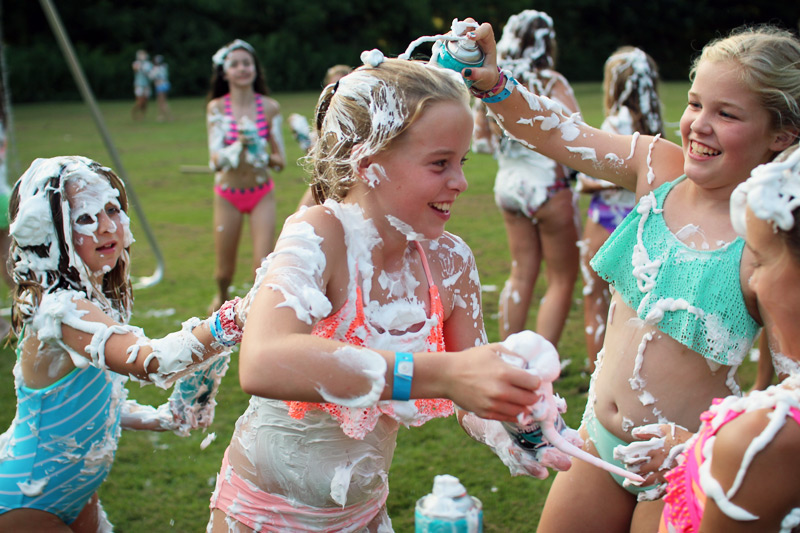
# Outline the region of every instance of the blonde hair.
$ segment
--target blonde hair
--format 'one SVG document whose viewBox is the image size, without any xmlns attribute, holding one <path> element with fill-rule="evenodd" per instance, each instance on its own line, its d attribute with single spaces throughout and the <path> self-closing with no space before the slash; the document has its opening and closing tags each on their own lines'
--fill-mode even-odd
<svg viewBox="0 0 800 533">
<path fill-rule="evenodd" d="M 311 178 L 311 184 L 315 202 L 320 203 L 329 198 L 339 201 L 345 197 L 355 182 L 355 171 L 360 160 L 391 148 L 392 144 L 419 118 L 424 110 L 434 102 L 455 101 L 468 105 L 469 95 L 461 78 L 455 73 L 419 62 L 396 59 L 386 59 L 377 66 L 362 66 L 343 78 L 336 84 L 327 86 L 322 92 L 316 108 L 314 125 L 319 139 L 305 159 Z"/>
<path fill-rule="evenodd" d="M 663 134 L 663 123 L 660 100 L 657 87 L 658 81 L 658 71 L 655 61 L 641 49 L 630 46 L 619 47 L 605 62 L 603 86 L 604 94 L 604 109 L 606 116 L 617 114 L 622 107 L 626 107 L 631 113 L 633 130 L 648 135 Z"/>
<path fill-rule="evenodd" d="M 690 79 L 694 79 L 700 64 L 704 61 L 735 61 L 740 67 L 739 72 L 742 80 L 754 93 L 771 116 L 773 129 L 778 130 L 792 127 L 795 131 L 795 142 L 797 142 L 797 133 L 800 129 L 800 42 L 792 33 L 772 26 L 764 25 L 752 27 L 741 27 L 732 31 L 728 37 L 717 39 L 704 46 L 701 54 L 693 63 L 690 74 Z"/>
<path fill-rule="evenodd" d="M 13 290 L 12 323 L 15 334 L 19 335 L 23 324 L 32 317 L 44 294 L 62 289 L 71 289 L 85 292 L 80 273 L 71 263 L 63 224 L 70 221 L 70 212 L 64 212 L 64 207 L 70 208 L 65 196 L 65 185 L 70 179 L 70 164 L 80 164 L 93 173 L 107 180 L 113 189 L 119 192 L 118 199 L 121 210 L 127 212 L 128 204 L 127 195 L 123 182 L 112 170 L 86 158 L 74 157 L 52 158 L 61 162 L 59 172 L 49 175 L 43 188 L 50 208 L 51 220 L 41 222 L 53 225 L 53 234 L 57 242 L 57 257 L 53 257 L 55 267 L 40 273 L 28 268 L 13 268 L 25 254 L 43 258 L 50 257 L 51 251 L 47 245 L 21 246 L 12 234 L 9 255 L 9 269 L 16 285 Z M 126 321 L 130 316 L 132 301 L 132 292 L 130 280 L 130 249 L 126 247 L 115 266 L 103 276 L 100 296 L 110 308 L 118 313 L 121 320 Z M 9 219 L 12 224 L 18 218 L 21 200 L 21 190 L 26 173 L 13 187 L 9 203 Z M 87 298 L 94 296 L 87 293 Z"/>
</svg>

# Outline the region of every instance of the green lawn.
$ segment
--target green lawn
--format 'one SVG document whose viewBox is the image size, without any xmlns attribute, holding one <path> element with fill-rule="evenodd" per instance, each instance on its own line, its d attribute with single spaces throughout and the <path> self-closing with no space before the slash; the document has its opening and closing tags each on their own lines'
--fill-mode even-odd
<svg viewBox="0 0 800 533">
<path fill-rule="evenodd" d="M 130 120 L 131 102 L 104 102 L 100 106 L 123 163 L 165 259 L 166 272 L 158 286 L 137 291 L 132 322 L 155 338 L 176 329 L 188 316 L 203 315 L 213 295 L 212 193 L 210 173 L 181 173 L 181 166 L 205 166 L 207 157 L 203 99 L 172 99 L 174 122 L 157 123 L 155 105 L 142 123 Z M 116 532 L 204 532 L 214 478 L 238 416 L 244 411 L 249 398 L 239 389 L 236 357 L 219 393 L 216 419 L 210 430 L 218 437 L 204 451 L 200 446 L 206 432 L 182 439 L 170 434 L 125 432 L 120 443 L 116 463 L 100 494 Z M 400 431 L 390 482 L 389 511 L 397 532 L 413 531 L 414 502 L 430 490 L 434 475 L 447 473 L 459 477 L 471 493 L 483 501 L 486 532 L 533 531 L 551 481 L 512 477 L 488 449 L 466 437 L 453 419 L 435 421 L 420 428 Z M 464 238 L 474 250 L 484 287 L 484 313 L 489 340 L 497 340 L 497 290 L 506 280 L 509 259 L 502 220 L 493 200 L 492 185 L 497 164 L 489 155 L 471 154 L 465 170 L 471 188 L 457 201 L 448 229 Z M 86 106 L 80 103 L 23 105 L 14 107 L 14 146 L 9 177 L 17 177 L 35 157 L 81 154 L 113 166 Z M 561 358 L 570 362 L 556 388 L 568 401 L 567 423 L 577 428 L 582 411 L 589 377 L 581 371 L 586 363 L 579 284 L 561 346 Z M 290 164 L 275 180 L 280 221 L 292 212 L 305 189 L 303 170 Z M 0 427 L 5 427 L 13 417 L 13 348 L 6 346 L 0 358 Z M 149 276 L 155 269 L 154 255 L 136 214 L 132 212 L 134 236 L 134 275 Z M 661 86 L 672 140 L 685 103 L 687 83 L 665 83 Z M 586 121 L 597 126 L 602 120 L 600 83 L 577 84 L 575 88 Z M 316 93 L 275 94 L 286 117 L 292 112 L 312 115 Z M 245 237 L 239 252 L 240 267 L 235 280 L 236 293 L 243 294 L 251 283 L 249 245 Z M 161 390 L 131 384 L 131 395 L 143 402 L 160 403 L 168 396 Z M 288 158 L 292 162 L 302 154 L 287 133 Z M 753 364 L 745 365 L 745 381 L 752 380 Z M 534 308 L 527 325 L 536 324 Z M 540 283 L 534 302 L 539 300 L 543 291 Z"/>
</svg>

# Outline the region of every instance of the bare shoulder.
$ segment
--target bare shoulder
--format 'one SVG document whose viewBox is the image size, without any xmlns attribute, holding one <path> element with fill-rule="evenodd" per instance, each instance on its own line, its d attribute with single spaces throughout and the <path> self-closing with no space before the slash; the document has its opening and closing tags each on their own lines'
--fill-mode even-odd
<svg viewBox="0 0 800 533">
<path fill-rule="evenodd" d="M 262 100 L 265 111 L 268 115 L 273 116 L 280 114 L 280 106 L 277 100 L 268 96 L 262 95 Z"/>
<path fill-rule="evenodd" d="M 746 458 L 751 446 L 758 447 L 759 441 L 754 446 L 754 441 L 767 440 L 766 444 L 756 454 L 746 476 L 751 481 L 771 479 L 786 476 L 796 480 L 800 473 L 800 424 L 788 417 L 784 417 L 783 424 L 775 431 L 768 427 L 773 417 L 780 414 L 770 408 L 746 412 L 722 427 L 717 434 L 713 449 L 713 461 L 716 466 L 729 465 L 737 470 Z M 796 492 L 800 497 L 800 486 Z"/>
<path fill-rule="evenodd" d="M 224 108 L 222 98 L 214 98 L 207 103 L 206 110 L 208 114 L 221 113 Z"/>
<path fill-rule="evenodd" d="M 434 240 L 425 242 L 423 245 L 434 281 L 440 288 L 443 296 L 451 292 L 459 292 L 463 294 L 465 291 L 474 292 L 480 284 L 475 266 L 475 259 L 472 251 L 463 239 L 449 232 L 444 232 L 442 236 Z"/>
</svg>

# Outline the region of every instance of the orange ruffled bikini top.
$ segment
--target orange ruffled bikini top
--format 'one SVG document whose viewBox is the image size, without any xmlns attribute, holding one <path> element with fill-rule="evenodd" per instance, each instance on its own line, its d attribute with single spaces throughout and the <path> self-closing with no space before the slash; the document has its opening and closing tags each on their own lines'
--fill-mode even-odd
<svg viewBox="0 0 800 533">
<path fill-rule="evenodd" d="M 373 407 L 365 408 L 352 408 L 330 403 L 321 403 L 294 401 L 287 401 L 290 417 L 301 420 L 309 410 L 320 410 L 328 413 L 337 420 L 345 434 L 351 438 L 362 439 L 375 428 L 381 415 L 386 415 L 406 423 L 406 418 L 401 420 L 394 412 L 394 401 L 382 401 Z M 339 311 L 319 321 L 312 329 L 312 334 L 324 338 L 340 340 L 356 346 L 368 347 L 372 329 L 366 319 L 361 287 L 356 283 L 355 297 L 347 300 Z M 430 318 L 436 319 L 425 341 L 428 352 L 445 352 L 443 325 L 444 311 L 438 288 L 433 282 L 427 260 L 421 245 L 414 241 L 423 265 L 428 283 L 431 306 Z M 418 412 L 409 425 L 418 426 L 434 418 L 450 416 L 455 411 L 452 401 L 444 399 L 418 399 L 413 401 Z"/>
</svg>

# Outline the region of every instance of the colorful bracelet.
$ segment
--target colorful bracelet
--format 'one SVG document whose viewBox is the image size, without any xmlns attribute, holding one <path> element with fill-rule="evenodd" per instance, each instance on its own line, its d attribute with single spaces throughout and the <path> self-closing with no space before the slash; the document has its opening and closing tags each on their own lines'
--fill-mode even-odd
<svg viewBox="0 0 800 533">
<path fill-rule="evenodd" d="M 414 370 L 413 354 L 405 352 L 395 352 L 395 362 L 393 378 L 392 400 L 407 401 L 410 399 L 411 386 L 413 378 L 413 368 Z"/>
<path fill-rule="evenodd" d="M 479 90 L 474 87 L 474 85 L 470 87 L 470 93 L 474 96 L 479 99 L 484 99 L 492 96 L 502 91 L 506 81 L 506 77 L 503 71 L 498 66 L 498 74 L 499 72 L 498 80 L 494 87 L 488 90 L 484 91 Z"/>
<path fill-rule="evenodd" d="M 241 298 L 237 297 L 224 303 L 210 318 L 209 325 L 210 330 L 216 342 L 224 346 L 229 347 L 234 346 L 241 341 L 243 332 L 236 323 L 235 318 L 235 307 Z"/>
</svg>

